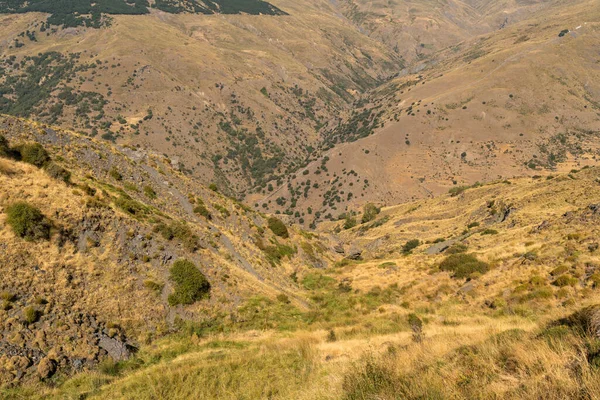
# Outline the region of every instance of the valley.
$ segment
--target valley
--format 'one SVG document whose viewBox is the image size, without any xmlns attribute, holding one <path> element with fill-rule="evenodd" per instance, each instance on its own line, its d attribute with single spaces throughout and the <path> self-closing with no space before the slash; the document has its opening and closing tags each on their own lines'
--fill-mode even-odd
<svg viewBox="0 0 600 400">
<path fill-rule="evenodd" d="M 522 399 L 595 399 L 600 397 L 600 263 L 598 234 L 600 214 L 600 52 L 600 7 L 593 0 L 403 0 L 393 1 L 129 0 L 52 2 L 0 0 L 0 265 L 4 278 L 0 286 L 0 398 L 5 399 Z"/>
</svg>

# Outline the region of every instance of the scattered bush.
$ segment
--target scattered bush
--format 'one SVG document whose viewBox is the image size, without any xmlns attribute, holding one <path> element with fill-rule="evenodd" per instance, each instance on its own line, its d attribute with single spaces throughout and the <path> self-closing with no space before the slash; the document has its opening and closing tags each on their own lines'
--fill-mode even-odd
<svg viewBox="0 0 600 400">
<path fill-rule="evenodd" d="M 498 231 L 493 229 L 485 229 L 482 233 L 481 231 L 481 235 L 494 235 L 498 234 Z"/>
<path fill-rule="evenodd" d="M 35 240 L 44 239 L 46 240 L 50 238 L 50 224 L 41 212 L 41 211 L 25 202 L 17 202 L 7 207 L 6 211 L 7 215 L 7 224 L 10 225 L 16 235 L 27 240 Z"/>
<path fill-rule="evenodd" d="M 209 186 L 209 189 L 215 192 L 218 192 L 218 188 L 216 184 L 215 183 L 211 183 Z"/>
<path fill-rule="evenodd" d="M 113 204 L 125 212 L 133 216 L 143 216 L 149 209 L 143 204 L 133 199 L 129 195 L 123 194 L 115 200 Z"/>
<path fill-rule="evenodd" d="M 421 319 L 415 314 L 414 313 L 410 313 L 407 318 L 408 322 L 409 325 L 413 333 L 413 340 L 418 343 L 422 342 L 423 336 L 423 323 Z"/>
<path fill-rule="evenodd" d="M 287 228 L 285 224 L 280 220 L 279 219 L 274 217 L 270 217 L 268 220 L 268 226 L 271 231 L 276 235 L 283 238 L 287 238 L 289 237 L 289 233 Z"/>
<path fill-rule="evenodd" d="M 453 187 L 449 190 L 449 194 L 452 196 L 450 197 L 455 197 L 459 195 L 469 188 L 468 186 L 455 186 L 457 187 Z"/>
<path fill-rule="evenodd" d="M 450 247 L 444 252 L 447 254 L 455 254 L 464 253 L 468 250 L 468 246 L 462 243 L 456 243 Z"/>
<path fill-rule="evenodd" d="M 371 203 L 368 203 L 364 206 L 363 210 L 363 214 L 361 222 L 363 224 L 371 221 L 375 219 L 376 217 L 380 212 L 380 208 L 375 205 Z"/>
<path fill-rule="evenodd" d="M 346 230 L 350 229 L 356 226 L 357 224 L 356 218 L 351 215 L 347 215 L 345 218 L 345 221 L 343 227 Z"/>
<path fill-rule="evenodd" d="M 554 285 L 559 287 L 574 286 L 578 283 L 578 279 L 574 277 L 569 274 L 563 274 L 556 278 L 552 285 Z"/>
<path fill-rule="evenodd" d="M 417 248 L 421 243 L 420 242 L 418 239 L 415 239 L 408 241 L 403 245 L 402 249 L 402 253 L 406 255 L 411 253 L 413 249 Z"/>
<path fill-rule="evenodd" d="M 31 306 L 27 306 L 23 311 L 23 319 L 27 324 L 31 324 L 36 322 L 39 320 L 40 316 L 40 312 L 33 307 Z"/>
<path fill-rule="evenodd" d="M 205 205 L 203 204 L 198 204 L 193 210 L 194 213 L 204 217 L 205 218 L 211 221 L 212 217 L 209 211 Z"/>
<path fill-rule="evenodd" d="M 148 197 L 150 199 L 155 199 L 157 198 L 157 194 L 153 188 L 151 186 L 147 185 L 143 187 L 143 191 L 147 198 Z"/>
<path fill-rule="evenodd" d="M 333 342 L 337 341 L 337 337 L 334 330 L 332 329 L 331 329 L 328 334 L 326 340 L 328 342 Z"/>
<path fill-rule="evenodd" d="M 200 270 L 191 262 L 184 259 L 180 259 L 175 262 L 170 271 L 170 279 L 175 285 L 175 289 L 173 293 L 169 295 L 168 299 L 169 305 L 174 306 L 180 304 L 192 304 L 197 301 L 208 296 L 210 291 L 210 284 Z"/>
<path fill-rule="evenodd" d="M 109 171 L 109 175 L 114 179 L 118 181 L 122 181 L 123 177 L 121 173 L 119 172 L 117 168 L 113 166 Z"/>
<path fill-rule="evenodd" d="M 144 281 L 144 286 L 148 289 L 155 292 L 160 293 L 162 290 L 164 286 L 164 284 L 156 282 L 152 280 L 149 279 Z"/>
<path fill-rule="evenodd" d="M 170 241 L 176 238 L 181 242 L 188 251 L 193 252 L 199 248 L 199 241 L 198 236 L 194 234 L 190 227 L 184 222 L 174 221 L 168 225 L 162 222 L 156 225 L 154 229 L 155 232 L 159 232 L 165 239 Z"/>
<path fill-rule="evenodd" d="M 489 265 L 482 261 L 478 260 L 476 256 L 471 254 L 460 253 L 450 255 L 441 262 L 439 267 L 443 271 L 447 271 L 452 273 L 452 277 L 460 279 L 468 277 L 475 273 L 483 274 L 489 271 Z"/>
<path fill-rule="evenodd" d="M 70 183 L 71 176 L 71 172 L 57 164 L 53 162 L 48 162 L 45 167 L 45 170 L 50 177 L 64 182 L 65 183 Z"/>
<path fill-rule="evenodd" d="M 19 146 L 17 150 L 20 154 L 22 161 L 33 165 L 38 167 L 42 167 L 51 160 L 47 152 L 40 143 L 29 143 Z"/>
<path fill-rule="evenodd" d="M 9 157 L 11 153 L 8 141 L 7 140 L 4 136 L 0 135 L 0 157 Z"/>
</svg>

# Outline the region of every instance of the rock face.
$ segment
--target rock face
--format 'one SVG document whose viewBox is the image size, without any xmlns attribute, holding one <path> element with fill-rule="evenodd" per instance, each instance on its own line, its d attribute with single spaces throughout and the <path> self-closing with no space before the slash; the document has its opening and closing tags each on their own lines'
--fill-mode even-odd
<svg viewBox="0 0 600 400">
<path fill-rule="evenodd" d="M 110 337 L 106 336 L 101 336 L 98 343 L 98 346 L 106 351 L 110 357 L 111 357 L 116 361 L 126 360 L 130 357 L 132 352 L 126 343 Z"/>
<path fill-rule="evenodd" d="M 362 255 L 362 250 L 358 249 L 359 248 L 352 246 L 347 253 L 346 258 L 352 260 L 360 260 Z"/>
</svg>

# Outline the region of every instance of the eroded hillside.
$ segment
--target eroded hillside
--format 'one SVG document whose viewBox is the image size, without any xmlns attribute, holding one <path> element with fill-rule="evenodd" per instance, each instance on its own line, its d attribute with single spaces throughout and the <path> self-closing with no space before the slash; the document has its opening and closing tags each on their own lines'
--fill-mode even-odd
<svg viewBox="0 0 600 400">
<path fill-rule="evenodd" d="M 290 276 L 308 267 L 324 267 L 337 257 L 317 236 L 272 221 L 237 202 L 187 179 L 163 156 L 111 145 L 71 132 L 4 116 L 0 124 L 0 132 L 25 161 L 16 161 L 6 154 L 0 161 L 1 246 L 0 259 L 4 277 L 1 288 L 3 302 L 1 378 L 4 384 L 31 379 L 40 369 L 40 362 L 51 360 L 56 372 L 67 374 L 96 366 L 108 356 L 121 360 L 120 351 L 126 353 L 187 323 L 210 324 L 212 318 L 228 316 L 235 322 L 238 308 L 257 297 L 274 298 L 279 294 L 291 305 L 306 308 L 305 300 L 297 295 L 297 285 Z M 209 283 L 208 297 L 201 301 L 177 300 L 178 284 L 172 268 L 179 260 L 186 260 L 194 264 Z"/>
<path fill-rule="evenodd" d="M 443 193 L 454 187 L 508 177 L 545 174 L 595 164 L 598 154 L 600 73 L 597 54 L 592 50 L 598 39 L 598 9 L 593 1 L 564 5 L 559 13 L 541 13 L 534 19 L 515 24 L 500 31 L 448 49 L 439 57 L 443 60 L 411 75 L 395 79 L 375 90 L 373 96 L 354 110 L 351 118 L 331 133 L 329 141 L 337 144 L 279 186 L 275 185 L 273 192 L 253 197 L 253 201 L 266 210 L 277 210 L 308 222 L 330 219 L 369 201 L 390 205 Z"/>
<path fill-rule="evenodd" d="M 305 269 L 297 272 L 298 291 L 307 308 L 280 300 L 256 299 L 239 310 L 252 311 L 235 322 L 215 317 L 210 324 L 191 324 L 177 333 L 144 346 L 131 360 L 105 365 L 97 372 L 84 372 L 55 387 L 44 382 L 8 391 L 5 395 L 58 398 L 85 396 L 91 398 L 279 398 L 283 399 L 442 398 L 594 398 L 598 395 L 597 332 L 593 329 L 598 308 L 583 308 L 599 301 L 598 229 L 600 188 L 598 168 L 586 168 L 557 176 L 498 181 L 437 198 L 379 210 L 369 209 L 365 221 L 346 231 L 336 224 L 323 225 L 321 235 L 340 235 L 334 250 L 345 254 L 344 259 L 323 269 Z"/>
</svg>

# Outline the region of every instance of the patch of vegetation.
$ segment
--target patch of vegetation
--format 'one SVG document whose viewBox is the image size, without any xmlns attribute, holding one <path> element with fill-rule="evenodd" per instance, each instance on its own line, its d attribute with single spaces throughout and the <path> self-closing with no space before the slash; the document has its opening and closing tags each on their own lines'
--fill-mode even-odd
<svg viewBox="0 0 600 400">
<path fill-rule="evenodd" d="M 149 185 L 145 185 L 143 188 L 143 191 L 147 198 L 148 197 L 150 199 L 155 199 L 157 198 L 157 194 L 155 190 L 150 186 Z"/>
<path fill-rule="evenodd" d="M 173 293 L 168 296 L 168 301 L 171 306 L 180 305 L 178 304 L 186 305 L 191 304 L 208 296 L 210 291 L 210 284 L 202 272 L 191 262 L 181 258 L 174 263 L 170 271 L 170 280 L 176 285 Z"/>
<path fill-rule="evenodd" d="M 482 261 L 478 260 L 476 256 L 472 254 L 459 253 L 447 256 L 440 264 L 439 266 L 441 270 L 451 272 L 453 278 L 461 279 L 471 277 L 475 274 L 483 274 L 489 271 L 490 268 L 488 264 Z"/>
<path fill-rule="evenodd" d="M 71 178 L 71 172 L 59 165 L 53 162 L 48 162 L 44 168 L 47 174 L 54 179 L 56 179 L 68 184 Z"/>
<path fill-rule="evenodd" d="M 206 0 L 202 2 L 195 0 L 188 0 L 184 2 L 177 0 L 156 0 L 153 7 L 169 13 L 188 13 L 211 14 L 236 14 L 265 15 L 288 15 L 284 11 L 262 0 Z"/>
<path fill-rule="evenodd" d="M 20 157 L 22 161 L 33 165 L 39 168 L 43 167 L 46 163 L 50 161 L 50 157 L 48 153 L 41 144 L 37 143 L 29 143 L 21 145 L 17 148 L 20 154 Z"/>
<path fill-rule="evenodd" d="M 167 240 L 178 239 L 188 251 L 193 252 L 197 250 L 200 246 L 198 237 L 185 222 L 174 221 L 168 224 L 161 222 L 154 226 L 154 231 L 159 233 Z"/>
<path fill-rule="evenodd" d="M 268 220 L 268 226 L 271 231 L 276 235 L 283 238 L 289 238 L 289 233 L 287 228 L 285 224 L 279 219 L 275 217 L 270 217 Z"/>
<path fill-rule="evenodd" d="M 421 243 L 418 239 L 414 239 L 406 242 L 402 247 L 402 253 L 406 255 L 410 254 L 414 249 L 418 247 Z"/>
<path fill-rule="evenodd" d="M 24 202 L 16 202 L 7 207 L 6 211 L 7 217 L 6 223 L 12 228 L 15 235 L 29 241 L 40 240 L 46 240 L 50 238 L 50 224 L 46 218 L 39 209 Z"/>
<path fill-rule="evenodd" d="M 371 221 L 375 219 L 378 214 L 380 213 L 381 209 L 375 205 L 371 203 L 367 203 L 364 207 L 363 210 L 363 214 L 361 222 L 363 224 Z"/>
</svg>

